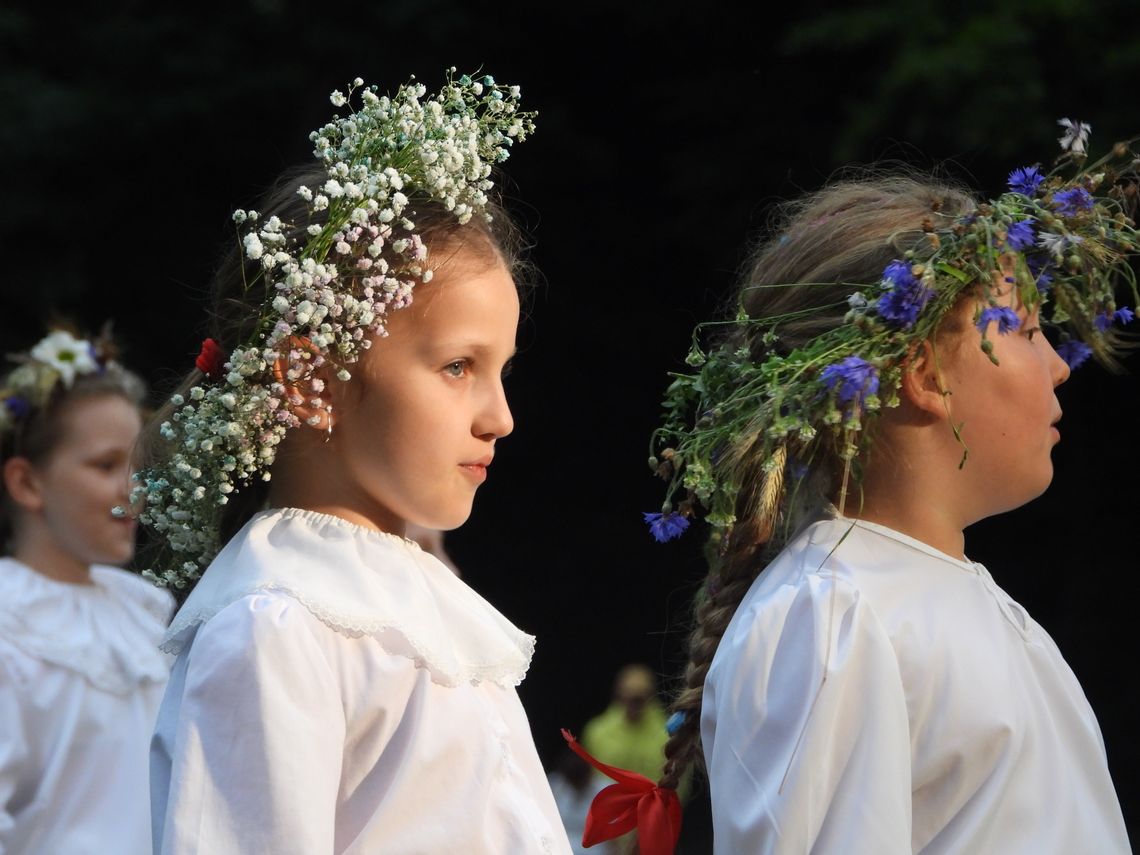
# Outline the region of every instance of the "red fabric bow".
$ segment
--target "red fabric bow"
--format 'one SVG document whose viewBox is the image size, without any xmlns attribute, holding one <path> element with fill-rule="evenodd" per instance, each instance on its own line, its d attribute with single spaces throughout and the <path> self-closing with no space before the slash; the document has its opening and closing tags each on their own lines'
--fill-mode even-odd
<svg viewBox="0 0 1140 855">
<path fill-rule="evenodd" d="M 202 344 L 200 352 L 195 361 L 195 366 L 208 377 L 213 380 L 219 379 L 226 360 L 226 354 L 214 339 L 206 338 Z"/>
<path fill-rule="evenodd" d="M 681 828 L 681 806 L 675 789 L 658 787 L 643 775 L 604 764 L 594 758 L 581 746 L 567 729 L 562 729 L 562 734 L 571 749 L 594 768 L 617 782 L 604 788 L 595 796 L 587 815 L 582 842 L 587 847 L 619 836 L 637 828 L 640 855 L 670 855 L 674 852 Z"/>
</svg>

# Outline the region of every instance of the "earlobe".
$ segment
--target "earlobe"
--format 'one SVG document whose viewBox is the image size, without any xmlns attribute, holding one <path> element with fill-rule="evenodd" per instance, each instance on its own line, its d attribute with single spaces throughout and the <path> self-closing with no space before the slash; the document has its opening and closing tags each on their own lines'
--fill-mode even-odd
<svg viewBox="0 0 1140 855">
<path fill-rule="evenodd" d="M 5 489 L 14 502 L 23 510 L 34 513 L 43 509 L 44 501 L 37 471 L 31 462 L 25 457 L 15 456 L 4 462 L 2 471 Z"/>
</svg>

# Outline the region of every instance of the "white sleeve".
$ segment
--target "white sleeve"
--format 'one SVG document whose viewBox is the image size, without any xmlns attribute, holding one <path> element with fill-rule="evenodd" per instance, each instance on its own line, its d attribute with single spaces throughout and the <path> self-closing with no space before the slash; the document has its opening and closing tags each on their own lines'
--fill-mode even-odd
<svg viewBox="0 0 1140 855">
<path fill-rule="evenodd" d="M 908 714 L 896 656 L 884 629 L 859 592 L 845 582 L 813 576 L 796 586 L 784 586 L 742 614 L 731 638 L 726 634 L 723 664 L 715 662 L 706 686 L 703 732 L 713 806 L 714 844 L 716 853 L 779 855 L 873 853 L 879 855 L 911 855 L 911 768 Z"/>
<path fill-rule="evenodd" d="M 0 648 L 0 855 L 8 852 L 14 825 L 14 818 L 11 811 L 11 802 L 16 792 L 28 758 L 27 745 L 28 737 L 24 722 L 24 715 L 21 707 L 17 679 L 5 660 L 4 651 Z"/>
<path fill-rule="evenodd" d="M 232 604 L 202 626 L 175 670 L 160 714 L 153 755 L 168 751 L 169 792 L 156 788 L 155 821 L 156 855 L 187 855 L 200 852 L 233 855 L 320 855 L 333 852 L 345 729 L 341 692 L 321 637 L 329 631 L 301 605 L 284 597 L 252 596 Z"/>
</svg>

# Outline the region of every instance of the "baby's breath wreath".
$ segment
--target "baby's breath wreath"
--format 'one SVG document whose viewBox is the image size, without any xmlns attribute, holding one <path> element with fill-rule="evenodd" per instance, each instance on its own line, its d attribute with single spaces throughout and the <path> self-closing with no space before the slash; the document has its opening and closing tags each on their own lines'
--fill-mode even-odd
<svg viewBox="0 0 1140 855">
<path fill-rule="evenodd" d="M 454 78 L 452 68 L 438 94 L 430 95 L 414 78 L 389 98 L 357 78 L 345 93 L 333 91 L 331 104 L 348 110 L 309 135 L 327 177 L 322 186 L 298 188 L 310 212 L 310 224 L 302 229 L 252 210 L 236 210 L 233 217 L 246 258 L 261 266 L 256 280 L 245 283 L 267 294 L 253 337 L 227 354 L 208 339 L 197 362 L 204 381 L 171 400 L 176 410 L 160 431 L 175 450 L 168 463 L 136 474 L 131 500 L 140 510 L 139 520 L 162 536 L 178 559 L 174 565 L 142 574 L 160 586 L 181 588 L 196 579 L 217 552 L 220 511 L 234 491 L 258 478 L 269 481 L 277 447 L 288 429 L 299 425 L 288 386 L 304 378 L 318 397 L 323 387 L 312 371 L 330 362 L 340 380 L 350 379 L 350 368 L 370 345 L 372 336 L 384 336 L 386 315 L 411 303 L 416 284 L 431 281 L 426 248 L 414 221 L 416 199 L 428 198 L 442 204 L 461 224 L 486 213 L 493 166 L 507 159 L 512 145 L 534 132 L 533 114 L 519 111 L 519 87 L 498 85 L 490 76 Z M 286 363 L 282 378 L 273 375 L 278 359 Z"/>
<path fill-rule="evenodd" d="M 771 533 L 790 484 L 792 490 L 826 446 L 845 463 L 839 502 L 846 500 L 852 465 L 871 442 L 867 427 L 884 407 L 898 407 L 900 379 L 917 344 L 932 338 L 943 318 L 967 289 L 977 289 L 981 303 L 974 319 L 984 351 L 996 365 L 991 336 L 1008 334 L 1021 326 L 1017 312 L 998 302 L 995 281 L 1007 280 L 1028 310 L 1040 309 L 1041 324 L 1056 333 L 1058 354 L 1074 369 L 1091 357 L 1112 368 L 1121 338 L 1114 328 L 1134 320 L 1134 309 L 1117 303 L 1117 294 L 1124 291 L 1134 307 L 1140 299 L 1130 259 L 1140 247 L 1133 212 L 1137 196 L 1136 139 L 1116 144 L 1105 157 L 1087 163 L 1088 124 L 1064 119 L 1060 155 L 1047 174 L 1037 165 L 1013 170 L 1006 193 L 942 228 L 926 222 L 921 246 L 890 262 L 877 283 L 851 282 L 845 322 L 783 355 L 777 349 L 782 324 L 801 316 L 749 317 L 741 307 L 734 318 L 698 325 L 686 361 L 693 373 L 675 373 L 664 398 L 665 422 L 652 435 L 649 465 L 669 485 L 661 512 L 644 514 L 653 535 L 661 542 L 679 536 L 702 511 L 716 542 L 724 543 L 735 522 L 739 491 L 729 460 L 745 451 L 765 462 L 757 509 L 761 542 Z M 762 360 L 753 362 L 750 349 L 735 342 L 757 338 L 766 346 Z M 744 330 L 745 336 L 723 336 L 708 347 L 706 333 Z M 969 453 L 963 442 L 963 465 Z"/>
</svg>

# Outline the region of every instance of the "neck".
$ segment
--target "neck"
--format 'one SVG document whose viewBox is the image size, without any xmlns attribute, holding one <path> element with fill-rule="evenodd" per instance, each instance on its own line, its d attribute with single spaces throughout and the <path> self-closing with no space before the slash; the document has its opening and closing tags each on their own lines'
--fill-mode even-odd
<svg viewBox="0 0 1140 855">
<path fill-rule="evenodd" d="M 962 449 L 955 444 L 951 447 L 930 447 L 923 435 L 907 435 L 902 431 L 880 436 L 882 450 L 866 469 L 861 484 L 849 492 L 843 513 L 847 516 L 883 525 L 914 538 L 950 556 L 964 560 L 964 529 L 973 519 L 965 512 L 971 486 L 958 465 Z"/>
<path fill-rule="evenodd" d="M 324 437 L 314 440 L 315 431 L 290 431 L 282 443 L 274 466 L 268 502 L 271 507 L 292 507 L 327 514 L 367 528 L 406 537 L 406 522 L 370 497 L 361 493 L 337 466 L 338 456 L 325 453 Z M 336 442 L 335 432 L 331 442 Z"/>
<path fill-rule="evenodd" d="M 64 551 L 51 539 L 32 532 L 25 532 L 17 540 L 11 557 L 44 576 L 65 584 L 93 585 L 89 564 Z"/>
</svg>

